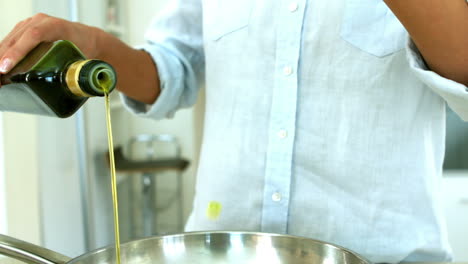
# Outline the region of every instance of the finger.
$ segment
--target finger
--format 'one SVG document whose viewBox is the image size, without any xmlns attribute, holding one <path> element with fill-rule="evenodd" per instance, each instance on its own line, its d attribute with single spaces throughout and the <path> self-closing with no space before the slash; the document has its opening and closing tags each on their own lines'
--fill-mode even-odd
<svg viewBox="0 0 468 264">
<path fill-rule="evenodd" d="M 22 21 L 15 26 L 15 27 L 1 43 L 0 48 L 0 57 L 1 59 L 4 55 L 5 51 L 7 50 L 16 44 L 21 36 L 23 35 L 26 30 L 32 26 L 40 24 L 45 20 L 49 19 L 51 17 L 47 15 L 42 13 L 39 13 Z"/>
<path fill-rule="evenodd" d="M 26 29 L 24 33 L 17 39 L 14 40 L 14 45 L 10 46 L 4 53 L 0 61 L 0 73 L 6 73 L 12 69 L 22 58 L 40 42 L 41 35 L 40 30 L 36 27 L 31 27 L 33 28 Z"/>
<path fill-rule="evenodd" d="M 42 23 L 50 17 L 44 13 L 39 13 L 18 23 L 15 27 L 7 36 L 1 43 L 0 50 L 0 73 L 6 73 L 20 61 L 14 58 L 19 57 L 20 60 L 26 55 L 24 54 L 14 55 L 16 53 L 13 51 L 13 56 L 6 55 L 10 49 L 11 50 L 15 50 L 15 47 L 22 37 L 29 29 L 35 25 Z M 27 41 L 34 41 L 37 43 L 30 45 L 33 49 L 39 43 L 37 39 L 32 38 Z"/>
<path fill-rule="evenodd" d="M 65 34 L 62 28 L 58 19 L 48 17 L 40 20 L 35 23 L 31 21 L 30 25 L 25 28 L 21 35 L 16 38 L 14 44 L 6 49 L 0 61 L 0 73 L 6 73 L 20 61 L 24 56 L 41 42 L 46 41 L 55 41 L 60 34 Z"/>
<path fill-rule="evenodd" d="M 30 18 L 29 18 L 18 23 L 15 27 L 2 41 L 0 47 L 0 73 L 5 73 L 9 71 L 14 65 L 12 60 L 8 58 L 5 57 L 5 52 L 10 48 L 16 44 L 18 38 L 22 35 L 33 19 L 31 16 Z"/>
<path fill-rule="evenodd" d="M 22 33 L 28 25 L 32 20 L 32 16 L 26 19 L 17 23 L 13 29 L 9 32 L 7 36 L 6 35 L 0 43 L 0 57 L 2 57 L 4 52 L 7 48 L 12 46 L 17 41 L 15 41 Z"/>
<path fill-rule="evenodd" d="M 3 46 L 7 39 L 8 39 L 21 28 L 30 21 L 32 20 L 32 17 L 29 17 L 25 19 L 18 22 L 10 32 L 4 37 L 3 38 L 0 43 L 0 46 Z"/>
</svg>

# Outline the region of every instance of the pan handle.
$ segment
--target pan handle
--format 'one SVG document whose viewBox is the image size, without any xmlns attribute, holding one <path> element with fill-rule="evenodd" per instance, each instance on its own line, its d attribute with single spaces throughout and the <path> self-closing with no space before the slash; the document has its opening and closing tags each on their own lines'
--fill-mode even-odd
<svg viewBox="0 0 468 264">
<path fill-rule="evenodd" d="M 30 243 L 14 238 L 4 235 L 0 234 L 0 255 L 4 255 L 27 263 L 34 264 L 63 264 L 72 259 L 68 257 L 53 251 Z"/>
</svg>

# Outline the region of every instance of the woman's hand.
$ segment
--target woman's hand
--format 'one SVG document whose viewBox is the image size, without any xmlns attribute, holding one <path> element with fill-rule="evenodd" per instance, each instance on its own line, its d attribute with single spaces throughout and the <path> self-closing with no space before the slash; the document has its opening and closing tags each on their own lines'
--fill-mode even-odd
<svg viewBox="0 0 468 264">
<path fill-rule="evenodd" d="M 156 66 L 149 54 L 144 51 L 133 49 L 114 36 L 98 28 L 57 18 L 43 14 L 38 14 L 18 23 L 14 28 L 0 43 L 0 74 L 4 74 L 9 71 L 36 46 L 42 42 L 52 42 L 58 40 L 68 40 L 74 43 L 84 54 L 88 59 L 98 59 L 103 60 L 111 64 L 115 69 L 118 76 L 117 89 L 133 99 L 149 104 L 153 103 L 159 95 L 160 91 L 159 79 Z"/>
<path fill-rule="evenodd" d="M 98 52 L 97 37 L 100 30 L 96 28 L 50 16 L 41 13 L 26 19 L 18 23 L 14 28 L 0 43 L 0 73 L 4 74 L 11 70 L 24 56 L 41 42 L 51 42 L 62 39 L 69 40 L 75 44 L 84 53 L 86 57 L 93 58 L 97 56 Z"/>
</svg>

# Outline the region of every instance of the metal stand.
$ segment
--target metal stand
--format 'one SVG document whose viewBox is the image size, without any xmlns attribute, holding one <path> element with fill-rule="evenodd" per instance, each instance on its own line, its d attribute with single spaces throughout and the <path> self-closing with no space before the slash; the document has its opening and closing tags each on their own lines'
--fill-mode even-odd
<svg viewBox="0 0 468 264">
<path fill-rule="evenodd" d="M 176 206 L 176 220 L 177 225 L 176 230 L 170 230 L 170 232 L 179 232 L 183 230 L 183 201 L 182 178 L 182 171 L 188 166 L 189 162 L 181 158 L 181 147 L 177 139 L 171 135 L 155 135 L 144 134 L 133 137 L 129 142 L 127 146 L 129 159 L 125 158 L 123 154 L 122 148 L 115 148 L 116 172 L 128 172 L 132 173 L 132 179 L 130 180 L 131 190 L 131 199 L 130 218 L 132 238 L 136 238 L 164 234 L 168 231 L 158 229 L 159 222 L 158 215 L 172 208 L 173 205 Z M 166 184 L 158 184 L 158 179 L 167 172 L 171 172 L 175 173 L 175 190 L 172 194 L 164 196 L 164 203 L 161 202 L 162 195 L 157 195 Z M 171 154 L 156 153 L 157 149 L 160 153 L 163 149 Z"/>
</svg>

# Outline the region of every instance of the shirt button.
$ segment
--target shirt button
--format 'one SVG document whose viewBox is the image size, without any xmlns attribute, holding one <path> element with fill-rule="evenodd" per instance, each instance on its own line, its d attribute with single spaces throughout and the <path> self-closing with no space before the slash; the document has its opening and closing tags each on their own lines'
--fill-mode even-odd
<svg viewBox="0 0 468 264">
<path fill-rule="evenodd" d="M 287 77 L 287 75 L 291 75 L 293 72 L 293 71 L 292 67 L 288 66 L 287 66 L 283 68 L 283 72 Z"/>
<path fill-rule="evenodd" d="M 280 201 L 282 197 L 280 193 L 278 192 L 276 192 L 272 194 L 272 199 L 274 202 L 278 202 Z"/>
<path fill-rule="evenodd" d="M 287 131 L 283 129 L 278 132 L 278 137 L 282 139 L 286 138 L 287 136 Z"/>
<path fill-rule="evenodd" d="M 294 2 L 290 3 L 290 4 L 288 8 L 290 12 L 294 12 L 298 10 L 298 6 L 297 2 Z"/>
</svg>

